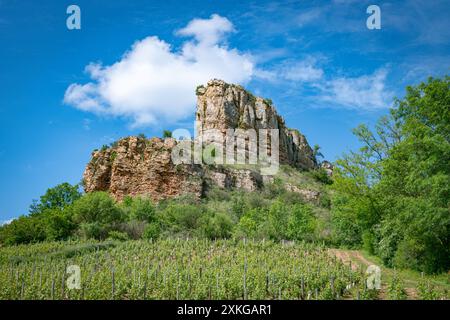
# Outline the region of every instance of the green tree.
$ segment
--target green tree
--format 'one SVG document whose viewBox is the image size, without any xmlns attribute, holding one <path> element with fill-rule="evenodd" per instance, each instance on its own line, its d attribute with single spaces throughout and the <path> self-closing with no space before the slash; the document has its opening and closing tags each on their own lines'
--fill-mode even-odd
<svg viewBox="0 0 450 320">
<path fill-rule="evenodd" d="M 93 192 L 87 194 L 73 203 L 73 204 L 70 208 L 71 213 L 75 222 L 79 225 L 83 235 L 89 238 L 104 239 L 107 237 L 108 232 L 118 229 L 121 223 L 125 221 L 126 218 L 123 212 L 116 204 L 109 194 L 105 192 Z"/>
<path fill-rule="evenodd" d="M 70 237 L 76 229 L 76 225 L 73 220 L 69 210 L 65 209 L 64 210 L 56 209 L 47 209 L 43 215 L 43 219 L 45 230 L 46 240 L 64 240 Z"/>
<path fill-rule="evenodd" d="M 163 209 L 159 213 L 159 218 L 161 222 L 163 230 L 173 235 L 176 234 L 180 234 L 191 235 L 197 232 L 201 224 L 201 218 L 203 214 L 203 209 L 200 205 L 196 204 L 186 204 L 178 203 L 174 201 L 170 201 L 168 205 Z"/>
<path fill-rule="evenodd" d="M 66 182 L 58 185 L 52 188 L 49 188 L 43 196 L 41 196 L 39 202 L 35 200 L 30 207 L 30 214 L 35 215 L 43 212 L 48 209 L 63 209 L 71 204 L 82 196 L 82 194 L 79 189 L 79 184 L 73 185 Z"/>
<path fill-rule="evenodd" d="M 324 157 L 320 150 L 322 148 L 319 145 L 315 144 L 313 148 L 313 156 L 316 158 L 324 158 Z"/>
<path fill-rule="evenodd" d="M 231 218 L 225 213 L 219 212 L 208 212 L 203 215 L 201 222 L 201 235 L 210 239 L 228 238 L 231 237 L 232 233 L 233 226 Z"/>
<path fill-rule="evenodd" d="M 172 132 L 169 130 L 164 130 L 163 133 L 163 138 L 171 138 L 172 136 Z"/>
<path fill-rule="evenodd" d="M 353 131 L 363 144 L 359 151 L 345 155 L 337 161 L 337 169 L 334 186 L 337 193 L 333 202 L 333 220 L 338 239 L 342 240 L 343 226 L 353 225 L 355 233 L 344 238 L 356 244 L 363 242 L 366 248 L 370 248 L 389 265 L 413 268 L 431 273 L 446 270 L 450 267 L 450 209 L 450 79 L 447 75 L 444 79 L 429 78 L 426 83 L 407 87 L 404 99 L 397 99 L 388 117 L 382 117 L 375 127 L 375 133 L 362 124 Z"/>
<path fill-rule="evenodd" d="M 144 221 L 149 223 L 153 222 L 156 218 L 156 213 L 154 205 L 151 199 L 143 197 L 131 197 L 127 196 L 124 200 L 122 204 L 122 208 L 124 212 L 127 216 L 129 220 L 133 220 Z"/>
<path fill-rule="evenodd" d="M 21 244 L 38 242 L 42 241 L 46 239 L 45 226 L 43 219 L 39 216 L 29 217 L 31 216 L 21 216 L 10 223 L 1 227 L 0 230 L 0 242 L 7 245 Z"/>
<path fill-rule="evenodd" d="M 310 206 L 303 204 L 295 204 L 290 207 L 290 212 L 287 223 L 287 235 L 289 239 L 294 240 L 302 240 L 309 241 L 314 240 L 314 234 L 316 227 L 316 220 Z"/>
<path fill-rule="evenodd" d="M 67 210 L 74 202 L 82 196 L 79 190 L 79 185 L 71 185 L 68 183 L 63 183 L 47 190 L 45 194 L 41 196 L 39 201 L 34 201 L 30 208 L 30 215 L 26 216 L 22 216 L 14 220 L 10 224 L 0 227 L 0 242 L 7 244 L 15 244 L 35 242 L 47 240 L 63 240 L 68 238 L 73 232 L 75 228 L 71 215 Z"/>
</svg>

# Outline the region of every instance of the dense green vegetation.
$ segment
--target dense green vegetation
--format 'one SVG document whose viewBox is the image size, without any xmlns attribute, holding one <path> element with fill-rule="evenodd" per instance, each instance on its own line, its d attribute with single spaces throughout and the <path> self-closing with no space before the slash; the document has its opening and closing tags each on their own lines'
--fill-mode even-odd
<svg viewBox="0 0 450 320">
<path fill-rule="evenodd" d="M 163 130 L 163 138 L 171 138 L 172 136 L 172 132 L 169 130 Z"/>
<path fill-rule="evenodd" d="M 450 270 L 450 98 L 450 76 L 443 79 L 431 79 L 415 87 L 408 87 L 405 98 L 397 101 L 389 116 L 381 118 L 373 132 L 363 125 L 353 130 L 363 144 L 360 150 L 346 155 L 337 162 L 338 168 L 333 187 L 337 191 L 333 201 L 333 231 L 336 242 L 344 245 L 357 247 L 362 246 L 369 252 L 381 257 L 385 265 L 403 268 L 410 268 L 431 273 Z"/>
<path fill-rule="evenodd" d="M 78 191 L 78 187 L 66 183 L 49 189 L 39 202 L 33 204 L 30 215 L 21 217 L 0 228 L 0 241 L 7 245 L 38 242 L 45 240 L 90 239 L 104 240 L 109 239 L 117 240 L 170 238 L 181 237 L 217 239 L 238 238 L 247 238 L 281 240 L 301 240 L 312 241 L 327 240 L 320 234 L 323 228 L 314 214 L 330 205 L 326 198 L 316 205 L 305 203 L 298 194 L 286 191 L 283 180 L 289 181 L 295 180 L 314 188 L 323 188 L 312 173 L 302 173 L 289 167 L 283 167 L 279 177 L 260 192 L 250 193 L 217 189 L 210 189 L 205 199 L 197 200 L 189 195 L 156 203 L 147 198 L 139 197 L 127 197 L 120 203 L 114 201 L 107 192 L 95 192 L 83 195 Z"/>
</svg>

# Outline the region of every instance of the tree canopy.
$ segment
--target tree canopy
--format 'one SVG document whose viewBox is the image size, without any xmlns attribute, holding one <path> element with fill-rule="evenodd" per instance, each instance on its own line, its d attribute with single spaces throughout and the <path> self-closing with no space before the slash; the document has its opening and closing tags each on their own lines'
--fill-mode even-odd
<svg viewBox="0 0 450 320">
<path fill-rule="evenodd" d="M 450 187 L 450 79 L 448 76 L 442 79 L 429 78 L 427 82 L 407 87 L 405 98 L 396 100 L 389 116 L 380 119 L 373 131 L 363 124 L 353 131 L 362 143 L 362 147 L 356 152 L 350 152 L 337 161 L 337 171 L 334 187 L 337 192 L 333 205 L 334 233 L 337 241 L 354 246 L 362 245 L 371 252 L 380 256 L 386 264 L 401 267 L 409 267 L 428 272 L 435 272 L 448 270 L 450 266 L 450 214 L 449 209 Z"/>
</svg>

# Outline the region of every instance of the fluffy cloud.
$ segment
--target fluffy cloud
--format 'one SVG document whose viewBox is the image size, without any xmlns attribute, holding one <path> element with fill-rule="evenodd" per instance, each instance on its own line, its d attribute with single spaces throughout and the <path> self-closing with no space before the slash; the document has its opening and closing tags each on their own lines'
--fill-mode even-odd
<svg viewBox="0 0 450 320">
<path fill-rule="evenodd" d="M 309 88 L 308 95 L 301 98 L 312 100 L 311 107 L 321 107 L 364 110 L 366 111 L 382 109 L 390 107 L 392 101 L 393 93 L 387 89 L 386 83 L 387 73 L 387 69 L 383 68 L 376 71 L 372 74 L 355 77 L 338 76 L 334 75 L 326 74 L 323 69 L 319 66 L 319 61 L 311 55 L 301 60 L 290 60 L 282 62 L 267 70 L 256 68 L 255 76 L 274 83 L 278 82 L 295 92 L 295 95 L 301 95 L 302 89 Z"/>
<path fill-rule="evenodd" d="M 280 83 L 300 95 L 304 86 L 310 88 L 307 98 L 313 99 L 315 105 L 324 105 L 350 109 L 371 110 L 389 107 L 392 94 L 385 87 L 387 72 L 384 68 L 372 74 L 355 77 L 345 77 L 326 74 L 318 64 L 324 60 L 319 57 L 310 56 L 297 60 L 288 59 L 264 69 L 256 65 L 257 57 L 239 51 L 226 45 L 227 34 L 234 32 L 233 24 L 227 19 L 215 14 L 207 19 L 195 19 L 189 22 L 187 26 L 177 31 L 176 36 L 188 37 L 178 51 L 173 50 L 170 44 L 154 36 L 135 42 L 119 61 L 109 66 L 93 63 L 86 66 L 85 70 L 92 80 L 86 84 L 73 83 L 66 89 L 64 102 L 81 110 L 97 114 L 129 118 L 133 127 L 145 126 L 161 122 L 176 122 L 193 114 L 195 107 L 195 89 L 197 85 L 206 83 L 210 78 L 219 78 L 228 82 L 244 84 L 253 79 L 257 79 L 275 84 Z"/>
<path fill-rule="evenodd" d="M 379 69 L 371 75 L 365 75 L 358 77 L 351 78 L 347 77 L 338 77 L 327 81 L 319 85 L 320 89 L 323 93 L 321 96 L 322 101 L 330 102 L 334 104 L 345 108 L 354 109 L 370 110 L 386 108 L 390 106 L 393 93 L 387 90 L 385 85 L 387 73 L 387 69 Z"/>
<path fill-rule="evenodd" d="M 294 62 L 295 63 L 290 63 L 285 65 L 280 68 L 280 76 L 285 79 L 294 81 L 303 82 L 310 82 L 320 80 L 323 76 L 323 70 L 315 65 L 316 61 L 313 59 L 306 59 L 306 60 Z"/>
<path fill-rule="evenodd" d="M 14 218 L 11 219 L 3 221 L 0 221 L 0 226 L 7 225 L 11 223 L 14 219 Z"/>
<path fill-rule="evenodd" d="M 259 68 L 255 68 L 254 73 L 254 77 L 257 78 L 274 82 L 288 82 L 288 84 L 300 84 L 316 82 L 321 80 L 324 76 L 324 72 L 321 68 L 317 66 L 317 59 L 311 56 L 298 60 L 286 60 L 265 69 Z"/>
<path fill-rule="evenodd" d="M 234 31 L 233 24 L 227 19 L 216 14 L 214 14 L 208 19 L 194 19 L 188 23 L 186 27 L 178 31 L 177 34 L 184 36 L 192 36 L 199 42 L 204 44 L 213 45 L 217 43 L 222 40 L 226 33 Z"/>
<path fill-rule="evenodd" d="M 184 28 L 178 31 L 176 35 L 192 37 L 184 42 L 180 51 L 174 51 L 168 43 L 153 35 L 137 42 L 122 56 L 121 60 L 109 66 L 92 63 L 87 66 L 85 71 L 89 74 L 91 81 L 85 84 L 74 83 L 69 86 L 65 93 L 64 102 L 79 109 L 99 114 L 127 117 L 132 119 L 134 127 L 147 125 L 162 121 L 174 122 L 192 114 L 195 106 L 195 87 L 206 82 L 212 78 L 219 78 L 229 82 L 238 83 L 245 83 L 250 80 L 254 73 L 254 64 L 251 56 L 240 52 L 236 49 L 230 49 L 224 43 L 226 35 L 234 30 L 231 22 L 227 19 L 214 14 L 208 19 L 194 19 Z"/>
</svg>

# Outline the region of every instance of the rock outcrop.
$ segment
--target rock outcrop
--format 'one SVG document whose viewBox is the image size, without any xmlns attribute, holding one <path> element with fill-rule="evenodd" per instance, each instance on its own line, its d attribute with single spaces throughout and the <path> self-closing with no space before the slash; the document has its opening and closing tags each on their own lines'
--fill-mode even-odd
<svg viewBox="0 0 450 320">
<path fill-rule="evenodd" d="M 327 161 L 323 161 L 320 165 L 321 168 L 325 170 L 325 171 L 329 177 L 333 176 L 334 167 L 331 163 Z"/>
<path fill-rule="evenodd" d="M 248 191 L 258 190 L 263 184 L 263 178 L 257 171 L 249 169 L 238 169 L 230 167 L 220 166 L 211 167 L 194 164 L 182 164 L 174 165 L 171 160 L 171 152 L 177 141 L 171 138 L 162 139 L 158 138 L 147 139 L 136 137 L 127 137 L 116 142 L 113 146 L 92 152 L 92 160 L 87 164 L 83 177 L 85 192 L 100 191 L 108 191 L 119 201 L 128 195 L 133 196 L 140 195 L 149 197 L 156 201 L 166 198 L 186 194 L 199 198 L 210 188 L 214 186 L 227 189 L 238 188 Z"/>
<path fill-rule="evenodd" d="M 174 164 L 171 157 L 172 151 L 179 142 L 172 138 L 161 139 L 159 138 L 127 137 L 116 142 L 112 145 L 93 152 L 91 160 L 87 166 L 83 175 L 85 191 L 109 191 L 117 200 L 121 200 L 126 196 L 142 195 L 151 197 L 155 201 L 180 195 L 189 194 L 198 199 L 211 187 L 216 186 L 222 188 L 241 188 L 248 191 L 259 189 L 267 181 L 271 181 L 270 177 L 264 176 L 255 170 L 222 165 L 216 166 L 197 164 Z M 307 170 L 318 167 L 312 150 L 305 138 L 299 131 L 287 128 L 282 117 L 278 115 L 271 102 L 254 96 L 240 86 L 229 84 L 219 80 L 211 80 L 206 87 L 201 86 L 196 89 L 198 99 L 196 116 L 197 134 L 201 134 L 204 130 L 217 129 L 224 133 L 227 129 L 279 129 L 280 154 L 280 163 Z M 315 198 L 317 195 L 306 194 L 302 196 Z"/>
<path fill-rule="evenodd" d="M 312 169 L 317 167 L 317 163 L 312 150 L 305 137 L 297 129 L 288 129 L 285 124 L 284 120 L 276 111 L 270 100 L 254 96 L 241 86 L 227 83 L 221 80 L 210 80 L 206 87 L 199 86 L 196 91 L 197 96 L 196 127 L 196 136 L 200 135 L 207 130 L 216 129 L 225 134 L 227 129 L 255 129 L 257 133 L 261 129 L 279 129 L 279 142 L 280 146 L 279 155 L 281 164 L 286 164 L 303 169 Z"/>
<path fill-rule="evenodd" d="M 175 139 L 164 139 L 157 138 L 147 139 L 136 137 L 128 137 L 117 141 L 112 147 L 93 152 L 92 157 L 84 172 L 84 187 L 86 192 L 97 191 L 109 191 L 118 201 L 127 195 L 142 195 L 149 196 L 156 201 L 168 197 L 179 195 L 187 191 L 197 197 L 202 195 L 203 172 L 201 166 L 184 164 L 176 166 L 171 162 L 171 152 L 176 143 Z"/>
</svg>

